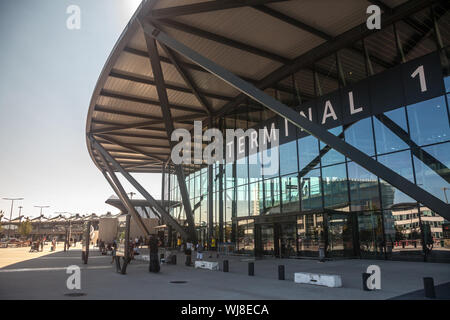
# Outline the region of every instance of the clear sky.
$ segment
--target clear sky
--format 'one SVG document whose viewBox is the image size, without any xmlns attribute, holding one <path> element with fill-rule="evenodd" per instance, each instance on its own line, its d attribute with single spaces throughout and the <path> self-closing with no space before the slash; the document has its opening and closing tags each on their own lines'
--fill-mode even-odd
<svg viewBox="0 0 450 320">
<path fill-rule="evenodd" d="M 23 206 L 22 213 L 28 216 L 39 216 L 39 209 L 34 205 L 49 205 L 44 214 L 53 216 L 55 211 L 86 214 L 95 213 L 118 212 L 103 202 L 114 193 L 91 160 L 86 147 L 85 134 L 86 118 L 92 93 L 103 66 L 115 43 L 141 1 L 134 0 L 0 0 L 0 200 L 0 208 L 9 219 L 10 201 L 1 200 L 4 197 L 24 197 L 24 201 L 16 202 L 13 217 L 18 216 L 18 205 Z M 160 175 L 148 174 L 136 177 L 155 198 L 159 198 L 161 191 Z M 69 16 L 66 12 L 68 5 L 78 5 L 81 10 L 81 30 L 69 30 L 65 24 Z M 123 184 L 127 192 L 134 191 L 128 184 Z"/>
</svg>

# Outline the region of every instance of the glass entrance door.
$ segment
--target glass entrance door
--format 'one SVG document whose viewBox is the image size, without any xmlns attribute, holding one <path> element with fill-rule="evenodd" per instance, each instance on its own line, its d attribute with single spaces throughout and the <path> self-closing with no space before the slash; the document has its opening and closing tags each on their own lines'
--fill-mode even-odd
<svg viewBox="0 0 450 320">
<path fill-rule="evenodd" d="M 273 256 L 275 253 L 274 229 L 273 225 L 261 225 L 260 228 L 260 235 L 261 243 L 260 241 L 261 253 L 264 255 L 269 255 Z"/>
<path fill-rule="evenodd" d="M 327 247 L 328 255 L 332 257 L 346 257 L 355 256 L 353 242 L 354 242 L 353 221 L 351 214 L 343 213 L 328 213 L 328 243 Z"/>
</svg>

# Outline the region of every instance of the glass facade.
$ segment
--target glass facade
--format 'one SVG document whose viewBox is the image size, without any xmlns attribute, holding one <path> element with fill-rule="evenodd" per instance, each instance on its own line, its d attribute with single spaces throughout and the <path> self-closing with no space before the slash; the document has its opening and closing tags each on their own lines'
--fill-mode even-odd
<svg viewBox="0 0 450 320">
<path fill-rule="evenodd" d="M 313 137 L 294 129 L 297 138 L 267 152 L 259 152 L 223 165 L 213 164 L 214 175 L 213 182 L 214 220 L 209 222 L 208 214 L 207 167 L 185 176 L 194 211 L 194 218 L 200 238 L 206 241 L 206 225 L 214 224 L 214 236 L 219 243 L 231 243 L 237 253 L 291 257 L 296 256 L 318 256 L 320 247 L 331 257 L 354 257 L 400 259 L 421 259 L 422 250 L 431 235 L 433 247 L 430 257 L 446 256 L 450 251 L 444 238 L 443 227 L 448 221 L 381 179 Z M 450 197 L 450 127 L 449 123 L 450 81 L 447 77 L 446 81 L 448 94 L 410 105 L 405 105 L 390 111 L 365 117 L 350 124 L 337 126 L 329 131 L 417 185 L 444 201 Z M 279 155 L 279 169 L 277 173 L 264 174 L 261 158 L 274 152 Z M 171 201 L 182 202 L 175 175 L 167 175 L 167 190 Z M 185 219 L 180 206 L 174 206 L 170 211 L 176 218 Z M 239 128 L 238 122 L 234 121 L 234 128 Z"/>
</svg>

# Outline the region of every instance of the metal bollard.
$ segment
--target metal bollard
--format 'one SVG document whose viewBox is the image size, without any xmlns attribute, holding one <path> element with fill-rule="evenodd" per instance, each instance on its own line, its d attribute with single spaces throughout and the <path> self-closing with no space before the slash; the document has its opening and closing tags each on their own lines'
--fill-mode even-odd
<svg viewBox="0 0 450 320">
<path fill-rule="evenodd" d="M 430 298 L 436 298 L 435 290 L 434 281 L 432 277 L 425 277 L 423 278 L 424 286 L 425 297 Z"/>
<path fill-rule="evenodd" d="M 187 266 L 191 266 L 192 262 L 191 261 L 191 255 L 186 255 L 186 259 L 185 264 Z"/>
<path fill-rule="evenodd" d="M 254 264 L 253 262 L 249 262 L 248 267 L 248 275 L 250 276 L 254 276 Z"/>
<path fill-rule="evenodd" d="M 223 272 L 229 272 L 229 264 L 228 260 L 224 260 L 223 263 Z"/>
<path fill-rule="evenodd" d="M 284 265 L 279 265 L 278 268 L 278 280 L 285 280 L 285 269 Z"/>
<path fill-rule="evenodd" d="M 369 273 L 362 273 L 363 290 L 366 291 L 371 291 L 371 289 L 369 289 L 367 285 L 367 282 L 368 278 L 372 275 Z"/>
</svg>

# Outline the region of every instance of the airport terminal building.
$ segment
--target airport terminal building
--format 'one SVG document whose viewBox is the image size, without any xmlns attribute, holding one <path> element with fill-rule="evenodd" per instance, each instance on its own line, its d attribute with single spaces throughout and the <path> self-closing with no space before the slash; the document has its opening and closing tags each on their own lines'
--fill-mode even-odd
<svg viewBox="0 0 450 320">
<path fill-rule="evenodd" d="M 143 2 L 116 44 L 102 71 L 90 104 L 86 130 L 88 149 L 93 160 L 133 218 L 145 229 L 141 215 L 135 210 L 118 178 L 118 172 L 145 198 L 166 229 L 168 245 L 175 245 L 179 237 L 232 248 L 236 254 L 283 257 L 318 257 L 321 247 L 328 258 L 360 258 L 421 260 L 450 262 L 450 112 L 450 82 L 449 71 L 450 41 L 450 16 L 448 1 L 382 0 L 259 1 L 149 0 Z M 223 144 L 223 155 L 232 151 L 232 160 L 209 163 L 195 149 L 205 150 L 210 142 L 203 135 L 211 128 L 219 129 L 225 138 L 228 129 L 255 130 L 266 137 L 266 147 L 252 145 L 250 135 L 238 136 L 229 144 Z M 184 129 L 192 135 L 192 162 L 177 164 L 170 154 L 178 141 L 170 141 L 175 129 Z M 142 183 L 146 173 L 162 173 L 162 202 L 156 201 Z M 381 29 L 369 29 L 367 8 L 375 3 L 381 10 Z M 267 158 L 277 164 L 275 170 L 267 167 Z M 202 121 L 200 132 L 194 128 L 194 121 Z"/>
</svg>

